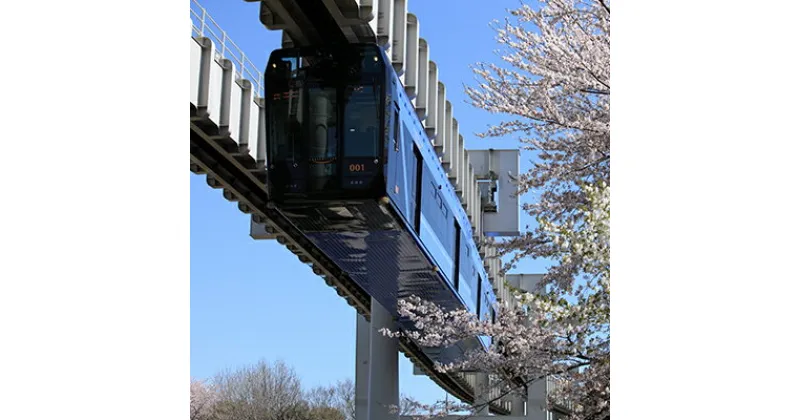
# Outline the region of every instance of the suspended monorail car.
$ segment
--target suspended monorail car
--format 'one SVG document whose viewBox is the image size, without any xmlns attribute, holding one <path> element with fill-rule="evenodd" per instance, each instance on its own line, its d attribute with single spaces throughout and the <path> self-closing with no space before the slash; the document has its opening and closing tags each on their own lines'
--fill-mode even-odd
<svg viewBox="0 0 800 420">
<path fill-rule="evenodd" d="M 494 294 L 473 238 L 472 227 L 413 106 L 385 53 L 375 44 L 351 44 L 338 46 L 301 47 L 276 50 L 271 54 L 265 74 L 267 133 L 268 192 L 270 203 L 298 228 L 319 250 L 327 255 L 361 287 L 393 314 L 397 314 L 397 300 L 414 294 L 449 309 L 466 308 L 484 318 L 493 316 Z M 488 346 L 488 337 L 476 337 L 447 349 L 426 349 L 427 356 L 442 362 L 451 361 L 467 349 Z"/>
</svg>

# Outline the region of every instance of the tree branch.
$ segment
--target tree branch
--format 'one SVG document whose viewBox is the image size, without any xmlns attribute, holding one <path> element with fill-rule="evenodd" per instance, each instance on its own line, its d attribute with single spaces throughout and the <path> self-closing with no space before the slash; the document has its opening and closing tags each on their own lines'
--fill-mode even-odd
<svg viewBox="0 0 800 420">
<path fill-rule="evenodd" d="M 602 157 L 592 162 L 587 164 L 580 168 L 572 170 L 571 172 L 579 172 L 585 170 L 602 162 L 610 160 L 610 156 L 609 155 L 605 155 Z"/>
<path fill-rule="evenodd" d="M 603 7 L 609 14 L 611 13 L 610 10 L 610 6 L 606 4 L 605 0 L 599 0 L 599 2 Z"/>
</svg>

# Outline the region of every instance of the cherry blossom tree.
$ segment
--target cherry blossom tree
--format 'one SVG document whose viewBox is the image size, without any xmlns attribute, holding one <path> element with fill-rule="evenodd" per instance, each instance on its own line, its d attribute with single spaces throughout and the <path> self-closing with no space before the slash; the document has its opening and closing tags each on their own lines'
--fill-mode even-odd
<svg viewBox="0 0 800 420">
<path fill-rule="evenodd" d="M 467 87 L 466 92 L 473 105 L 491 112 L 512 117 L 480 134 L 484 138 L 518 134 L 522 149 L 535 151 L 539 158 L 531 170 L 520 177 L 521 193 L 533 192 L 535 199 L 523 208 L 534 217 L 558 222 L 570 216 L 586 199 L 577 186 L 584 183 L 610 182 L 610 2 L 602 0 L 546 0 L 537 9 L 525 3 L 520 8 L 510 11 L 511 17 L 503 24 L 495 24 L 501 46 L 501 63 L 482 63 L 473 68 L 479 82 L 477 86 Z M 512 264 L 525 256 L 551 258 L 560 252 L 547 238 L 547 234 L 539 227 L 523 236 L 503 244 L 504 250 L 513 252 Z M 548 273 L 551 280 L 569 283 L 574 272 L 566 265 L 563 270 Z"/>
<path fill-rule="evenodd" d="M 355 420 L 355 385 L 352 379 L 341 380 L 332 385 L 326 386 L 318 386 L 313 388 L 306 393 L 306 399 L 311 409 L 325 409 L 329 408 L 337 410 L 345 420 Z"/>
<path fill-rule="evenodd" d="M 270 363 L 262 360 L 251 365 L 247 365 L 235 370 L 228 369 L 218 372 L 209 383 L 197 380 L 191 381 L 191 420 L 355 420 L 355 387 L 352 379 L 341 380 L 330 386 L 318 386 L 304 392 L 299 378 L 294 369 L 281 361 Z"/>
<path fill-rule="evenodd" d="M 241 420 L 302 420 L 307 417 L 308 405 L 304 399 L 300 380 L 293 368 L 280 361 L 270 364 L 263 360 L 252 365 L 243 367 L 234 371 L 224 371 L 219 373 L 214 377 L 213 382 L 221 400 L 219 412 L 219 417 Z"/>
<path fill-rule="evenodd" d="M 548 397 L 548 405 L 568 406 L 573 420 L 610 419 L 610 333 L 609 329 L 610 269 L 609 241 L 610 237 L 610 2 L 603 0 L 545 0 L 536 7 L 526 4 L 510 12 L 511 18 L 496 26 L 498 42 L 503 46 L 500 63 L 482 63 L 473 68 L 480 82 L 466 91 L 474 106 L 512 117 L 481 134 L 485 137 L 518 135 L 524 149 L 536 151 L 538 160 L 530 171 L 520 177 L 520 194 L 530 193 L 534 198 L 523 207 L 538 223 L 526 235 L 497 244 L 509 260 L 506 270 L 523 258 L 544 258 L 553 261 L 536 294 L 517 291 L 515 300 L 497 307 L 495 321 L 478 319 L 467 311 L 444 312 L 435 305 L 415 297 L 399 302 L 399 313 L 413 322 L 417 330 L 384 333 L 408 336 L 422 346 L 451 346 L 470 336 L 490 336 L 493 340 L 489 351 L 473 351 L 456 363 L 436 367 L 444 371 L 477 370 L 490 373 L 493 386 L 500 388 L 502 397 L 511 393 L 525 394 L 527 384 L 546 378 L 560 385 Z"/>
<path fill-rule="evenodd" d="M 203 381 L 192 379 L 190 387 L 190 420 L 210 420 L 214 419 L 215 407 L 219 400 L 219 396 L 212 387 L 208 385 Z"/>
<path fill-rule="evenodd" d="M 610 361 L 609 300 L 610 296 L 609 231 L 610 200 L 608 184 L 602 183 L 598 186 L 584 185 L 582 191 L 589 204 L 581 206 L 572 220 L 581 219 L 581 228 L 577 229 L 571 220 L 561 224 L 543 223 L 543 231 L 562 252 L 563 262 L 578 266 L 582 274 L 582 281 L 568 293 L 553 286 L 539 294 L 519 292 L 514 305 L 498 305 L 494 322 L 488 319 L 477 319 L 474 314 L 464 310 L 446 312 L 433 303 L 414 297 L 399 302 L 399 315 L 412 321 L 418 330 L 391 332 L 394 336 L 405 335 L 424 347 L 451 346 L 469 337 L 488 336 L 494 340 L 488 351 L 477 350 L 469 353 L 460 362 L 436 366 L 443 372 L 480 371 L 491 373 L 492 385 L 501 388 L 501 397 L 514 393 L 526 395 L 526 385 L 536 380 L 547 378 L 563 385 L 550 395 L 549 403 L 569 407 L 575 419 L 604 419 L 609 417 L 610 383 Z"/>
</svg>

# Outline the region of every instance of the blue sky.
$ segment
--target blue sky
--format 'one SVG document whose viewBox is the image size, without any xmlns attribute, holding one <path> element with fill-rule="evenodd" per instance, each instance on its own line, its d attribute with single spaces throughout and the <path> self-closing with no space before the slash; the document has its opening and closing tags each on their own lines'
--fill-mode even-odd
<svg viewBox="0 0 800 420">
<path fill-rule="evenodd" d="M 205 176 L 191 175 L 191 373 L 193 377 L 206 378 L 220 370 L 253 363 L 263 358 L 269 361 L 281 359 L 296 369 L 305 386 L 325 385 L 353 376 L 355 369 L 355 311 L 304 264 L 276 241 L 255 241 L 249 235 L 249 218 L 222 197 L 221 191 L 207 187 Z M 472 84 L 473 76 L 468 66 L 480 61 L 494 60 L 493 50 L 497 48 L 489 21 L 506 17 L 505 10 L 518 6 L 518 0 L 440 0 L 434 1 L 408 0 L 408 9 L 420 19 L 420 35 L 430 44 L 431 57 L 439 66 L 439 79 L 444 82 L 468 148 L 512 148 L 518 145 L 514 139 L 480 139 L 472 135 L 501 119 L 466 103 L 462 84 Z M 279 33 L 266 30 L 258 20 L 259 3 L 249 3 L 242 0 L 202 0 L 201 4 L 259 69 L 264 69 L 270 52 L 280 46 Z M 443 398 L 444 392 L 428 378 L 412 376 L 412 365 L 400 355 L 400 392 L 428 401 Z M 526 261 L 515 272 L 543 272 L 544 261 Z M 522 155 L 523 170 L 530 166 L 527 155 Z M 523 216 L 523 225 L 530 220 Z"/>
</svg>

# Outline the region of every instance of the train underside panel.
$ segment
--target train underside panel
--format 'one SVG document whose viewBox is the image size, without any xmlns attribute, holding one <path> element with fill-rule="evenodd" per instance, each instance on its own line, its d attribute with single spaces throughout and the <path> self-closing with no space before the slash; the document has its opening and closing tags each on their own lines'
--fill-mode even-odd
<svg viewBox="0 0 800 420">
<path fill-rule="evenodd" d="M 412 296 L 416 296 L 435 303 L 448 310 L 464 308 L 454 297 L 453 291 L 431 261 L 414 235 L 388 204 L 384 205 L 372 200 L 360 202 L 288 206 L 284 205 L 280 210 L 320 251 L 330 258 L 362 288 L 392 314 L 397 316 L 397 300 Z M 464 352 L 480 345 L 477 339 L 471 339 L 449 348 L 431 348 L 423 350 L 430 359 L 444 363 L 455 362 Z M 401 321 L 399 327 L 406 329 L 415 329 L 408 321 Z"/>
</svg>

